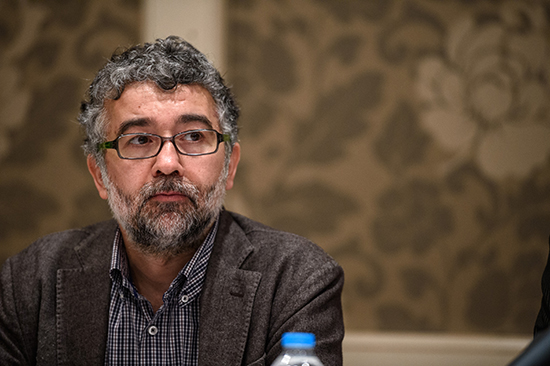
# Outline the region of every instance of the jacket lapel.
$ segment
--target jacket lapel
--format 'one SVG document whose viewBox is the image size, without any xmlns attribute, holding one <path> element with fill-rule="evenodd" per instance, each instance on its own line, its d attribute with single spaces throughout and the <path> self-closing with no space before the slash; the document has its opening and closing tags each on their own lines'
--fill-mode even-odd
<svg viewBox="0 0 550 366">
<path fill-rule="evenodd" d="M 210 259 L 204 286 L 201 295 L 201 304 L 199 346 L 199 365 L 241 365 L 245 350 L 254 300 L 261 277 L 259 272 L 247 271 L 239 268 L 253 249 L 245 235 L 233 221 L 229 214 L 222 212 L 217 238 Z"/>
<path fill-rule="evenodd" d="M 113 225 L 109 225 L 109 229 L 89 237 L 81 242 L 75 249 L 79 264 L 75 268 L 59 269 L 57 273 L 57 282 L 56 286 L 57 296 L 57 320 L 57 352 L 58 364 L 103 365 L 106 347 L 110 296 L 110 282 L 109 271 L 110 259 L 115 230 Z"/>
</svg>

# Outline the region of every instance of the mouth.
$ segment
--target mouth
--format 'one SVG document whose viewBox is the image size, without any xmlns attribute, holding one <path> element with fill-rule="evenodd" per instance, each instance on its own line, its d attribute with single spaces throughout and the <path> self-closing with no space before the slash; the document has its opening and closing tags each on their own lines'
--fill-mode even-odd
<svg viewBox="0 0 550 366">
<path fill-rule="evenodd" d="M 181 202 L 189 199 L 187 196 L 182 193 L 178 192 L 171 191 L 169 192 L 161 192 L 156 194 L 151 197 L 151 200 L 159 202 Z"/>
</svg>

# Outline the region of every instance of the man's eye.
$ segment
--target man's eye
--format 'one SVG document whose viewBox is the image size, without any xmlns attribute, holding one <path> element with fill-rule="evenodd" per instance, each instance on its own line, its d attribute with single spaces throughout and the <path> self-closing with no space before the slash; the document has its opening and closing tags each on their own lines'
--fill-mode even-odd
<svg viewBox="0 0 550 366">
<path fill-rule="evenodd" d="M 152 142 L 152 140 L 150 136 L 142 135 L 132 137 L 129 141 L 129 144 L 136 145 L 144 145 Z"/>
<path fill-rule="evenodd" d="M 204 137 L 203 133 L 199 132 L 189 132 L 191 133 L 187 133 L 182 136 L 185 141 L 188 142 L 198 142 L 204 139 Z"/>
</svg>

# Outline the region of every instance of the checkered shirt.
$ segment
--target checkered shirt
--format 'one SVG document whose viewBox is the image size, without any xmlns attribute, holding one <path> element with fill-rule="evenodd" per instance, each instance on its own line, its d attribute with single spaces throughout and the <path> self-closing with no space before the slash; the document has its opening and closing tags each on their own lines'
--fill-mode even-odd
<svg viewBox="0 0 550 366">
<path fill-rule="evenodd" d="M 179 273 L 163 296 L 164 305 L 154 314 L 150 302 L 139 293 L 131 282 L 127 257 L 120 230 L 116 234 L 113 247 L 110 274 L 112 280 L 108 334 L 105 362 L 106 365 L 198 365 L 199 329 L 199 297 L 205 277 L 208 262 L 212 249 L 218 226 L 217 220 L 214 226 L 201 246 Z"/>
</svg>

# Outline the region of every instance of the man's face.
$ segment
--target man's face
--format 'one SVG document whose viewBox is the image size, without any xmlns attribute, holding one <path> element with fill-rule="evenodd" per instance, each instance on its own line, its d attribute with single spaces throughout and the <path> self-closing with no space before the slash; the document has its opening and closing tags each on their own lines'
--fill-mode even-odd
<svg viewBox="0 0 550 366">
<path fill-rule="evenodd" d="M 106 171 L 101 172 L 93 158 L 88 157 L 88 165 L 101 197 L 108 200 L 114 215 L 120 225 L 125 242 L 135 246 L 146 253 L 164 255 L 171 255 L 195 249 L 202 241 L 207 231 L 222 207 L 225 191 L 232 187 L 240 152 L 239 144 L 235 144 L 229 164 L 225 165 L 225 147 L 223 142 L 216 153 L 210 155 L 188 156 L 179 154 L 171 142 L 166 141 L 157 157 L 139 160 L 120 159 L 114 149 L 107 149 L 105 157 Z M 108 123 L 106 140 L 113 140 L 122 134 L 145 132 L 169 137 L 181 132 L 194 129 L 214 129 L 221 133 L 220 126 L 213 99 L 205 89 L 197 85 L 180 85 L 173 91 L 164 91 L 151 82 L 129 84 L 118 100 L 108 100 L 105 104 Z"/>
</svg>

